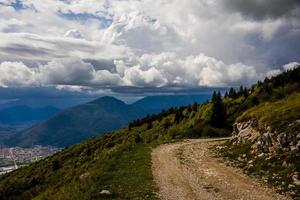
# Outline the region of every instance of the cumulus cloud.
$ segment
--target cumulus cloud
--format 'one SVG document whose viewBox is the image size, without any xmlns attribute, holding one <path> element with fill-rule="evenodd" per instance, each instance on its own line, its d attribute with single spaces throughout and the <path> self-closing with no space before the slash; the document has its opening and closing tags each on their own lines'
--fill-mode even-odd
<svg viewBox="0 0 300 200">
<path fill-rule="evenodd" d="M 43 65 L 39 65 L 38 67 L 30 67 L 21 62 L 2 62 L 0 65 L 0 86 L 5 87 L 14 87 L 19 86 L 23 87 L 34 86 L 48 86 L 50 85 L 55 86 L 59 89 L 63 89 L 71 91 L 81 90 L 90 86 L 109 85 L 117 85 L 121 84 L 121 77 L 117 74 L 113 74 L 106 70 L 97 70 L 89 63 L 83 61 L 77 58 L 66 58 L 62 59 L 55 59 Z"/>
<path fill-rule="evenodd" d="M 24 63 L 16 62 L 1 62 L 0 69 L 1 74 L 0 79 L 1 86 L 36 86 L 40 85 L 47 86 L 52 85 L 57 86 L 58 89 L 79 90 L 86 87 L 121 86 L 146 87 L 169 87 L 174 86 L 179 87 L 192 86 L 190 87 L 205 86 L 218 86 L 235 85 L 243 81 L 245 83 L 255 81 L 259 75 L 253 66 L 244 65 L 240 63 L 228 65 L 220 61 L 202 54 L 193 57 L 177 58 L 178 55 L 171 53 L 166 53 L 162 54 L 150 54 L 144 55 L 140 58 L 136 57 L 132 63 L 121 60 L 116 61 L 116 71 L 101 70 L 96 70 L 92 64 L 83 61 L 77 58 L 73 58 L 55 59 L 43 65 L 41 64 L 37 67 L 27 67 Z"/>
<path fill-rule="evenodd" d="M 153 52 L 169 50 L 174 47 L 174 44 L 170 44 L 176 40 L 180 43 L 180 39 L 177 35 L 176 32 L 167 26 L 162 25 L 158 20 L 145 15 L 136 11 L 124 14 L 115 17 L 112 23 L 104 32 L 103 36 L 102 41 L 106 43 L 110 43 L 118 45 L 125 45 L 133 49 L 137 50 L 141 52 Z"/>
<path fill-rule="evenodd" d="M 52 84 L 65 84 L 76 85 L 83 84 L 90 81 L 92 79 L 95 72 L 93 67 L 90 63 L 85 63 L 79 59 L 75 58 L 71 58 L 73 59 L 56 59 L 51 61 L 45 65 L 41 65 L 39 68 L 39 76 L 41 80 L 45 83 Z"/>
<path fill-rule="evenodd" d="M 124 66 L 124 62 L 120 61 L 116 63 L 118 68 L 121 68 L 122 74 L 125 70 L 124 76 L 125 80 L 131 80 L 130 82 L 139 85 L 148 85 L 144 83 L 151 85 L 152 82 L 157 84 L 156 86 L 197 86 L 209 86 L 213 87 L 217 86 L 236 85 L 243 81 L 246 84 L 254 81 L 261 75 L 256 71 L 254 66 L 250 66 L 239 63 L 228 65 L 221 61 L 203 54 L 196 56 L 189 56 L 181 58 L 175 53 L 163 53 L 161 54 L 146 54 L 139 58 L 136 58 L 133 62 L 138 64 L 134 67 L 128 67 L 134 63 L 130 63 L 128 66 Z"/>
<path fill-rule="evenodd" d="M 94 75 L 92 82 L 93 83 L 96 85 L 109 86 L 118 85 L 122 85 L 123 83 L 121 78 L 119 74 L 115 74 L 110 72 L 111 71 L 105 70 L 99 70 L 95 72 Z"/>
<path fill-rule="evenodd" d="M 0 85 L 1 87 L 20 86 L 28 86 L 35 85 L 37 84 L 36 75 L 37 74 L 36 70 L 31 69 L 26 66 L 21 62 L 2 62 L 0 65 Z"/>
<path fill-rule="evenodd" d="M 138 66 L 134 66 L 136 67 L 131 67 L 126 70 L 124 76 L 125 82 L 130 85 L 135 86 L 142 87 L 140 86 L 149 87 L 157 87 L 162 86 L 167 83 L 167 81 L 160 72 L 160 71 L 153 67 L 150 68 L 146 70 L 141 70 L 140 68 L 142 67 Z"/>
</svg>

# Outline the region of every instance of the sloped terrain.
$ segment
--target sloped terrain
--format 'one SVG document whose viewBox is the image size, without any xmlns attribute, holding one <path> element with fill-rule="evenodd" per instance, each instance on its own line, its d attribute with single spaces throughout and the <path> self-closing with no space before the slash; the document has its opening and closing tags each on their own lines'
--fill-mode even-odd
<svg viewBox="0 0 300 200">
<path fill-rule="evenodd" d="M 36 145 L 47 145 L 63 147 L 79 142 L 92 136 L 98 135 L 98 134 L 114 130 L 125 125 L 132 120 L 140 117 L 144 114 L 142 111 L 134 107 L 112 97 L 104 97 L 97 100 L 81 105 L 64 110 L 51 117 L 50 119 L 34 126 L 9 139 L 6 143 L 11 146 L 22 146 L 24 147 Z"/>
<path fill-rule="evenodd" d="M 238 118 L 234 128 L 233 136 L 230 142 L 226 143 L 224 147 L 220 153 L 231 160 L 244 169 L 246 173 L 260 176 L 267 182 L 273 185 L 281 192 L 287 192 L 296 198 L 300 198 L 300 162 L 300 125 L 299 121 L 300 117 L 300 93 L 295 93 L 279 101 L 264 103 L 248 110 L 244 114 Z"/>
</svg>

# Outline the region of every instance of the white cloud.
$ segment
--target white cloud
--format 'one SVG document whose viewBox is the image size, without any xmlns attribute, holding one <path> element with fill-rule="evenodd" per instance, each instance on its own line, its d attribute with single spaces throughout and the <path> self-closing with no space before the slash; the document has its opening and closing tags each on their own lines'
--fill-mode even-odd
<svg viewBox="0 0 300 200">
<path fill-rule="evenodd" d="M 16 0 L 0 0 L 0 4 L 9 5 L 16 2 Z"/>
<path fill-rule="evenodd" d="M 151 87 L 157 87 L 164 86 L 167 82 L 167 81 L 163 76 L 160 71 L 153 67 L 150 68 L 146 70 L 141 70 L 141 66 L 136 66 L 126 69 L 124 77 L 125 81 L 128 85 L 140 87 L 142 86 Z"/>
<path fill-rule="evenodd" d="M 94 77 L 92 81 L 95 85 L 104 85 L 108 86 L 115 85 L 121 85 L 123 84 L 121 78 L 119 74 L 114 74 L 110 72 L 107 70 L 99 70 L 94 73 Z"/>
<path fill-rule="evenodd" d="M 72 85 L 58 85 L 54 87 L 59 90 L 63 90 L 73 92 L 81 92 L 86 89 L 90 89 L 92 88 L 82 86 Z"/>
<path fill-rule="evenodd" d="M 14 87 L 19 86 L 23 87 L 32 86 L 48 86 L 50 85 L 57 86 L 57 89 L 64 90 L 73 91 L 77 91 L 91 86 L 108 85 L 122 85 L 122 80 L 118 74 L 113 74 L 106 70 L 97 70 L 89 63 L 83 61 L 77 58 L 66 58 L 62 59 L 55 59 L 43 65 L 39 65 L 38 67 L 27 67 L 24 63 L 20 62 L 2 62 L 0 65 L 0 87 Z"/>
<path fill-rule="evenodd" d="M 32 69 L 31 69 L 26 66 L 21 62 L 2 62 L 0 65 L 0 85 L 1 87 L 20 86 L 26 86 L 37 85 L 36 74 L 36 70 Z"/>
<path fill-rule="evenodd" d="M 130 13 L 115 17 L 113 22 L 104 32 L 102 40 L 103 42 L 108 43 L 119 45 L 124 45 L 140 52 L 159 52 L 172 49 L 176 49 L 173 44 L 174 40 L 180 41 L 180 39 L 173 30 L 167 27 L 162 25 L 159 21 L 154 18 L 145 15 L 139 12 L 134 11 Z"/>
<path fill-rule="evenodd" d="M 281 67 L 282 69 L 283 70 L 279 69 L 273 69 L 271 70 L 266 73 L 266 76 L 270 78 L 271 77 L 275 76 L 285 71 L 286 71 L 296 68 L 294 67 L 298 67 L 300 64 L 300 63 L 296 62 L 292 62 L 288 63 L 284 65 Z"/>
<path fill-rule="evenodd" d="M 279 69 L 273 69 L 275 70 L 271 70 L 266 73 L 266 75 L 269 79 L 270 78 L 279 74 L 283 72 Z"/>
<path fill-rule="evenodd" d="M 116 61 L 117 69 L 121 68 L 121 73 L 124 73 L 125 82 L 130 83 L 133 85 L 142 86 L 194 86 L 216 86 L 237 85 L 241 83 L 248 84 L 256 80 L 263 75 L 256 71 L 254 66 L 250 66 L 239 63 L 227 65 L 223 62 L 207 56 L 203 54 L 181 58 L 176 53 L 164 53 L 160 54 L 144 54 L 142 57 L 133 59 L 133 63 L 128 63 L 127 67 L 124 61 Z M 129 67 L 135 63 L 135 67 Z"/>
<path fill-rule="evenodd" d="M 69 37 L 78 39 L 83 38 L 83 37 L 79 31 L 75 29 L 71 29 L 73 30 L 68 30 L 64 35 L 64 37 Z"/>
<path fill-rule="evenodd" d="M 282 66 L 284 67 L 282 67 L 285 71 L 290 70 L 295 68 L 295 67 L 300 65 L 300 63 L 296 62 L 291 62 L 289 63 Z"/>
<path fill-rule="evenodd" d="M 75 91 L 91 91 L 94 87 L 98 91 L 110 90 L 110 87 L 132 86 L 140 88 L 149 87 L 194 87 L 207 86 L 212 87 L 233 86 L 237 86 L 241 84 L 248 85 L 266 76 L 270 77 L 279 74 L 282 70 L 274 69 L 263 73 L 257 72 L 254 66 L 245 65 L 241 63 L 231 64 L 228 65 L 221 61 L 203 54 L 196 56 L 189 56 L 181 58 L 176 53 L 164 53 L 160 54 L 145 54 L 141 57 L 137 57 L 126 60 L 115 60 L 116 67 L 116 71 L 102 70 L 96 70 L 93 65 L 77 58 L 73 58 L 55 59 L 43 65 L 41 64 L 37 67 L 29 67 L 20 62 L 2 62 L 0 65 L 0 87 L 55 86 L 58 90 Z M 299 63 L 294 62 L 285 65 L 281 68 L 285 70 L 291 69 Z"/>
<path fill-rule="evenodd" d="M 88 82 L 93 78 L 95 71 L 92 65 L 88 63 L 85 63 L 79 59 L 75 58 L 71 58 L 73 59 L 55 59 L 45 65 L 41 65 L 39 68 L 39 74 L 40 80 L 44 82 L 42 83 L 55 84 L 66 84 L 75 85 L 84 84 Z"/>
</svg>

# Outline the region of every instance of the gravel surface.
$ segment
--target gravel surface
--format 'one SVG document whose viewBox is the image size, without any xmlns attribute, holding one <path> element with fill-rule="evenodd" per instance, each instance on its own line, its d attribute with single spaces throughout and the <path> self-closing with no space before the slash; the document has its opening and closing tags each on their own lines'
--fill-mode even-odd
<svg viewBox="0 0 300 200">
<path fill-rule="evenodd" d="M 159 198 L 163 200 L 218 200 L 220 199 L 233 200 L 287 200 L 291 198 L 284 196 L 278 194 L 271 188 L 263 184 L 259 181 L 244 174 L 240 169 L 228 166 L 221 162 L 211 154 L 208 148 L 220 141 L 212 139 L 198 139 L 196 140 L 188 140 L 179 143 L 165 144 L 155 148 L 152 152 L 152 169 L 155 182 L 159 189 Z"/>
</svg>

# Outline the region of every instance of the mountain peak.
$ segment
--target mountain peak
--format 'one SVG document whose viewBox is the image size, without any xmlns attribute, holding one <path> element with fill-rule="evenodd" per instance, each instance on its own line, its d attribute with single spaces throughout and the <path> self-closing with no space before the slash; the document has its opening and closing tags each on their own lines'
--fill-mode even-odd
<svg viewBox="0 0 300 200">
<path fill-rule="evenodd" d="M 97 103 L 95 104 L 102 103 L 114 103 L 125 104 L 124 102 L 114 97 L 110 96 L 105 96 L 101 97 L 91 102 L 92 103 Z"/>
</svg>

